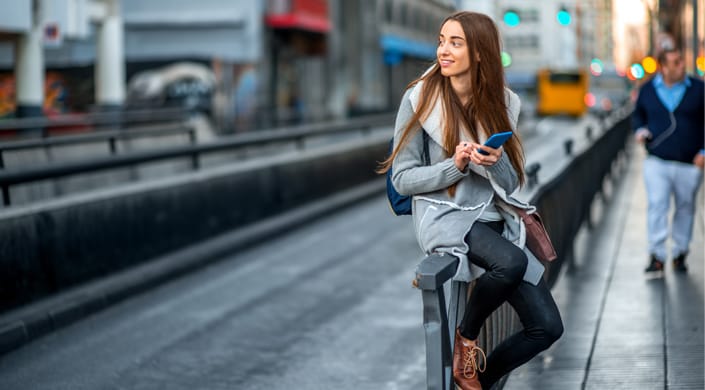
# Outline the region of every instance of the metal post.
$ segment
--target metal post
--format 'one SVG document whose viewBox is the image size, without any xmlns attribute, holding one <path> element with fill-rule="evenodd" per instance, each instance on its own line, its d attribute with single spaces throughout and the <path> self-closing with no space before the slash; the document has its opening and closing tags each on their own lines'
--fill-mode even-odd
<svg viewBox="0 0 705 390">
<path fill-rule="evenodd" d="M 422 290 L 423 310 L 423 320 L 425 333 L 426 347 L 427 385 L 427 390 L 449 390 L 452 379 L 452 360 L 450 348 L 450 339 L 446 325 L 447 319 L 445 308 L 445 297 L 442 285 L 435 290 Z"/>
<path fill-rule="evenodd" d="M 540 163 L 533 163 L 528 165 L 525 169 L 527 177 L 527 181 L 529 188 L 533 188 L 534 186 L 538 184 L 538 173 L 540 169 Z"/>
<path fill-rule="evenodd" d="M 465 282 L 458 282 L 455 281 L 451 282 L 450 301 L 448 305 L 448 329 L 450 337 L 450 345 L 454 345 L 455 330 L 461 321 L 464 315 L 468 296 L 467 294 L 468 288 L 468 284 Z"/>
<path fill-rule="evenodd" d="M 199 154 L 197 151 L 193 153 L 191 158 L 192 166 L 193 170 L 196 171 L 200 168 Z"/>
<path fill-rule="evenodd" d="M 424 327 L 425 331 L 426 349 L 427 388 L 437 390 L 450 390 L 453 385 L 452 372 L 452 348 L 444 289 L 444 285 L 455 273 L 459 262 L 455 257 L 432 254 L 423 260 L 418 266 L 414 286 L 422 290 Z M 459 289 L 452 288 L 451 297 L 458 303 L 457 295 Z M 457 304 L 454 308 L 454 322 L 457 318 Z"/>
<path fill-rule="evenodd" d="M 195 145 L 196 143 L 196 132 L 194 128 L 190 128 L 188 132 L 188 134 L 190 145 Z"/>
<path fill-rule="evenodd" d="M 565 153 L 568 157 L 569 156 L 572 154 L 573 141 L 572 139 L 568 139 L 564 141 L 564 147 Z"/>
<path fill-rule="evenodd" d="M 3 200 L 3 204 L 6 206 L 10 206 L 10 202 L 9 185 L 5 184 L 2 187 Z"/>
<path fill-rule="evenodd" d="M 200 167 L 199 155 L 198 153 L 194 153 L 191 157 L 191 161 L 192 167 L 194 171 L 198 170 Z M 194 128 L 192 126 L 188 132 L 189 139 L 190 143 L 191 146 L 196 145 L 196 132 Z"/>
<path fill-rule="evenodd" d="M 116 153 L 116 141 L 115 137 L 110 137 L 109 140 L 109 147 L 111 155 L 115 155 Z"/>
</svg>

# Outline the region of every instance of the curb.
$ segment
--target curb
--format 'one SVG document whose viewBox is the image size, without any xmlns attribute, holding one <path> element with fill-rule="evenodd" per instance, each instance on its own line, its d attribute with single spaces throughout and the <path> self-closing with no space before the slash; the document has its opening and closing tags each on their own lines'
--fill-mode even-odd
<svg viewBox="0 0 705 390">
<path fill-rule="evenodd" d="M 143 264 L 86 284 L 7 313 L 0 316 L 0 356 L 24 345 L 44 335 L 57 330 L 118 303 L 125 299 L 146 291 L 163 283 L 212 263 L 233 252 L 255 244 L 272 236 L 329 214 L 337 210 L 354 204 L 383 192 L 386 184 L 383 178 L 372 181 L 318 200 L 291 210 L 277 216 L 268 218 L 239 229 L 229 231 L 211 239 L 156 258 Z"/>
</svg>

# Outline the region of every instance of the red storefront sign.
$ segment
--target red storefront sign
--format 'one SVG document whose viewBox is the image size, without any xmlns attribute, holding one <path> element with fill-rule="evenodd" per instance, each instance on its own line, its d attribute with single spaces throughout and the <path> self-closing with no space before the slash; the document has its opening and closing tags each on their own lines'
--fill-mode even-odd
<svg viewBox="0 0 705 390">
<path fill-rule="evenodd" d="M 328 14 L 327 0 L 270 0 L 268 10 L 265 19 L 266 24 L 272 28 L 291 29 L 297 29 L 323 33 L 327 32 L 331 29 Z"/>
</svg>

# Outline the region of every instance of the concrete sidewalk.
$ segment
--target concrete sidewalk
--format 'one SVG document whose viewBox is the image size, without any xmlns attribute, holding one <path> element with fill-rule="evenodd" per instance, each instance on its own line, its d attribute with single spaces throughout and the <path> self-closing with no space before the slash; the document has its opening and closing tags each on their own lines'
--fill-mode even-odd
<svg viewBox="0 0 705 390">
<path fill-rule="evenodd" d="M 553 290 L 564 320 L 565 334 L 556 344 L 511 374 L 504 389 L 705 389 L 704 366 L 704 311 L 703 307 L 705 224 L 703 213 L 703 191 L 701 187 L 695 229 L 688 262 L 690 268 L 687 274 L 674 274 L 669 261 L 663 274 L 646 275 L 643 271 L 647 264 L 646 223 L 647 201 L 642 177 L 643 149 L 630 145 L 631 160 L 625 172 L 607 185 L 603 199 L 596 201 L 593 210 L 593 229 L 581 233 L 575 244 L 576 253 L 575 260 L 569 264 Z"/>
</svg>

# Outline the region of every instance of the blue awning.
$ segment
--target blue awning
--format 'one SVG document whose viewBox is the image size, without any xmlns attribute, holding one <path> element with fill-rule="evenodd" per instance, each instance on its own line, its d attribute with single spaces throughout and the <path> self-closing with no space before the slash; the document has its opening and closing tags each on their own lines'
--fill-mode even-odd
<svg viewBox="0 0 705 390">
<path fill-rule="evenodd" d="M 398 64 L 401 60 L 403 56 L 409 56 L 424 59 L 431 59 L 435 58 L 436 52 L 436 46 L 432 44 L 425 42 L 397 36 L 389 34 L 383 34 L 380 39 L 380 44 L 384 53 L 385 63 L 392 65 Z"/>
<path fill-rule="evenodd" d="M 505 68 L 505 76 L 507 84 L 512 88 L 526 88 L 535 87 L 536 83 L 536 72 L 507 70 Z"/>
</svg>

